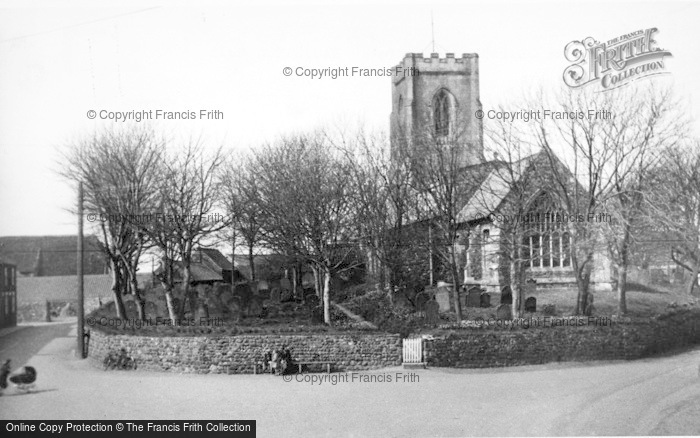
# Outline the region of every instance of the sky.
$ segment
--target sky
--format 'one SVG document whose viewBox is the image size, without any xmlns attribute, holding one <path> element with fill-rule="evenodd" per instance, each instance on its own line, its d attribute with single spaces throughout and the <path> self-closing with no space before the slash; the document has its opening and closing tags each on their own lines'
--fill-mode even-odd
<svg viewBox="0 0 700 438">
<path fill-rule="evenodd" d="M 227 154 L 235 154 L 290 133 L 331 126 L 387 129 L 391 110 L 391 80 L 385 77 L 310 78 L 284 74 L 284 68 L 392 68 L 409 52 L 437 53 L 479 53 L 481 98 L 485 111 L 500 105 L 518 111 L 514 102 L 531 90 L 561 88 L 563 71 L 570 63 L 564 58 L 564 47 L 571 41 L 591 37 L 603 41 L 641 29 L 657 27 L 656 43 L 674 55 L 665 62 L 670 74 L 659 80 L 672 83 L 698 133 L 697 117 L 700 112 L 700 57 L 695 46 L 700 39 L 700 3 L 611 1 L 591 2 L 535 2 L 531 1 L 435 2 L 276 2 L 54 1 L 0 1 L 0 235 L 76 234 L 77 220 L 69 211 L 75 204 L 75 188 L 59 175 L 61 153 L 72 143 L 96 130 L 126 123 L 101 117 L 111 112 L 149 111 L 194 112 L 195 120 L 161 120 L 153 123 L 157 130 L 177 138 L 201 137 L 211 149 L 222 145 Z M 219 111 L 220 117 L 200 120 L 200 111 Z"/>
</svg>

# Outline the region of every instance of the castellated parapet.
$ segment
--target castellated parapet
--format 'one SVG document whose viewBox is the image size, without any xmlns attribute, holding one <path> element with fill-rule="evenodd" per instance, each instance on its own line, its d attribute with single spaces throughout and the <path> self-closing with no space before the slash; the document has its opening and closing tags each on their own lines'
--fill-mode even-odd
<svg viewBox="0 0 700 438">
<path fill-rule="evenodd" d="M 424 136 L 436 126 L 436 98 L 442 95 L 448 95 L 450 126 L 462 132 L 459 141 L 463 148 L 462 164 L 466 165 L 477 164 L 483 160 L 483 124 L 480 118 L 475 117 L 475 113 L 482 108 L 479 96 L 479 58 L 477 53 L 465 53 L 460 57 L 455 57 L 454 53 L 447 53 L 443 58 L 437 53 L 431 53 L 428 58 L 421 53 L 408 53 L 395 68 L 392 77 L 392 107 L 391 122 L 392 138 L 397 139 L 396 134 L 400 132 L 402 138 Z M 392 144 L 392 155 L 399 153 L 397 144 Z"/>
</svg>

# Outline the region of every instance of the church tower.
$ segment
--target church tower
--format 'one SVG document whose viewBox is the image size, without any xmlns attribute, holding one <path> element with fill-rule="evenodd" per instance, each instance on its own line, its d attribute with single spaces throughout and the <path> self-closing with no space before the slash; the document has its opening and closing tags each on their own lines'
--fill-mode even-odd
<svg viewBox="0 0 700 438">
<path fill-rule="evenodd" d="M 391 156 L 395 159 L 401 156 L 402 149 L 408 147 L 420 147 L 416 139 L 420 138 L 438 142 L 443 141 L 458 142 L 460 153 L 459 161 L 464 166 L 483 162 L 483 121 L 475 116 L 476 111 L 480 110 L 478 58 L 478 54 L 463 54 L 461 58 L 455 58 L 454 53 L 447 53 L 444 58 L 440 58 L 438 53 L 432 53 L 430 58 L 424 58 L 422 54 L 408 53 L 393 71 L 392 82 L 391 145 Z"/>
</svg>

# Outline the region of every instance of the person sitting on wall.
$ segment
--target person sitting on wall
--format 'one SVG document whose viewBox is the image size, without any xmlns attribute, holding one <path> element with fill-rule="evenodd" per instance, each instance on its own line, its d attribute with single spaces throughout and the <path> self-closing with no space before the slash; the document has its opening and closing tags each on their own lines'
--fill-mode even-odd
<svg viewBox="0 0 700 438">
<path fill-rule="evenodd" d="M 264 372 L 268 372 L 271 370 L 272 354 L 269 350 L 265 352 L 262 363 L 262 371 Z"/>
<path fill-rule="evenodd" d="M 280 355 L 277 349 L 272 352 L 270 363 L 270 372 L 273 374 L 279 374 L 280 366 Z"/>
<path fill-rule="evenodd" d="M 290 349 L 285 346 L 283 349 L 281 357 L 281 374 L 288 374 L 292 372 L 293 368 L 293 361 Z"/>
</svg>

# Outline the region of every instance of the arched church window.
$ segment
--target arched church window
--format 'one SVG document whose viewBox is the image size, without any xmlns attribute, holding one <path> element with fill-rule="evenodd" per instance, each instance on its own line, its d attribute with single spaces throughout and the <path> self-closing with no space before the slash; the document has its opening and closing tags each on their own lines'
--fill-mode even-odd
<svg viewBox="0 0 700 438">
<path fill-rule="evenodd" d="M 441 89 L 435 96 L 433 102 L 433 118 L 435 134 L 438 136 L 447 136 L 450 130 L 451 106 L 450 95 L 445 89 Z"/>
<path fill-rule="evenodd" d="M 549 194 L 543 192 L 532 202 L 526 214 L 523 238 L 523 255 L 526 260 L 526 264 L 533 268 L 545 268 L 568 267 L 572 264 L 570 254 L 571 248 L 570 235 L 562 211 L 557 209 L 557 205 Z"/>
</svg>

